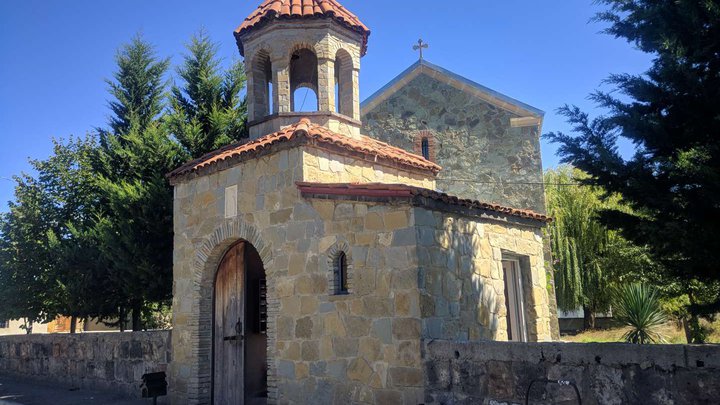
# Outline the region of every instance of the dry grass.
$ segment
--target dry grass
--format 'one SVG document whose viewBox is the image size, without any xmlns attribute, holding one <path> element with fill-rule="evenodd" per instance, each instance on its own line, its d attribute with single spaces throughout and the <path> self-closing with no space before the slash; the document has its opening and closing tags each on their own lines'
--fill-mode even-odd
<svg viewBox="0 0 720 405">
<path fill-rule="evenodd" d="M 561 341 L 580 343 L 597 343 L 624 342 L 623 336 L 628 328 L 621 327 L 611 329 L 595 330 L 583 332 L 576 335 L 565 335 L 561 336 Z M 662 333 L 668 343 L 673 344 L 683 344 L 687 343 L 683 329 L 678 327 L 673 323 L 668 323 L 662 328 Z M 708 343 L 720 343 L 720 316 L 719 319 L 711 323 L 703 320 L 704 325 L 708 327 L 712 330 L 708 339 Z"/>
</svg>

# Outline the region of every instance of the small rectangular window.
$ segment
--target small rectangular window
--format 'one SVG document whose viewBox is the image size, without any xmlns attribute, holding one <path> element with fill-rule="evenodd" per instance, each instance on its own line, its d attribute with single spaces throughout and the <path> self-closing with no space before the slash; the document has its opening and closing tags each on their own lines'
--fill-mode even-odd
<svg viewBox="0 0 720 405">
<path fill-rule="evenodd" d="M 505 296 L 507 312 L 508 340 L 520 342 L 528 342 L 525 314 L 525 302 L 520 262 L 516 259 L 507 259 L 502 261 L 503 272 L 505 284 Z"/>
<path fill-rule="evenodd" d="M 0 329 L 4 329 L 9 327 L 9 321 L 5 320 L 0 320 Z"/>
</svg>

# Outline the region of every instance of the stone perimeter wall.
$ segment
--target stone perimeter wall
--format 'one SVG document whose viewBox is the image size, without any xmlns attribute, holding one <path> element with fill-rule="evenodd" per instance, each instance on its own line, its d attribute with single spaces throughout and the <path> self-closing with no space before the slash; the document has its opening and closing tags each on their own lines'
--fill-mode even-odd
<svg viewBox="0 0 720 405">
<path fill-rule="evenodd" d="M 132 397 L 140 397 L 141 376 L 146 373 L 165 371 L 170 361 L 171 331 L 153 331 L 151 332 L 62 334 L 42 335 L 20 335 L 0 337 L 0 372 L 27 378 L 47 380 L 86 388 L 111 390 Z"/>
<path fill-rule="evenodd" d="M 657 404 L 668 405 L 717 403 L 720 396 L 720 346 L 656 345 L 542 343 L 525 344 L 502 342 L 457 343 L 437 340 L 424 344 L 425 381 L 426 391 L 425 404 L 457 404 L 506 405 L 525 404 L 526 390 L 534 379 L 571 380 L 577 384 L 584 405 L 607 404 Z M 535 384 L 530 394 L 530 403 L 535 405 L 544 404 L 573 405 L 578 403 L 574 390 L 567 386 Z"/>
</svg>

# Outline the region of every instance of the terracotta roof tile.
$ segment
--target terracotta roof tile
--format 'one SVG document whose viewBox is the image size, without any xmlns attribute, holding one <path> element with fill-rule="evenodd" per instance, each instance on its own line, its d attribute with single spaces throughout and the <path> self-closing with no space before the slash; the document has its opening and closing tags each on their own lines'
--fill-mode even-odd
<svg viewBox="0 0 720 405">
<path fill-rule="evenodd" d="M 347 27 L 363 34 L 362 56 L 367 52 L 367 46 L 370 30 L 351 12 L 345 8 L 335 0 L 265 0 L 256 10 L 251 13 L 235 31 L 236 37 L 240 43 L 238 36 L 275 18 L 332 18 Z M 245 53 L 241 44 L 240 46 L 241 53 Z"/>
<path fill-rule="evenodd" d="M 505 215 L 535 220 L 546 223 L 552 222 L 552 218 L 543 214 L 528 210 L 517 209 L 494 204 L 485 203 L 478 201 L 460 198 L 436 191 L 400 184 L 366 183 L 362 184 L 354 183 L 309 183 L 301 182 L 296 184 L 303 195 L 319 194 L 324 195 L 353 196 L 378 197 L 410 197 L 419 196 L 453 205 L 493 212 Z"/>
<path fill-rule="evenodd" d="M 196 171 L 228 159 L 248 154 L 257 153 L 278 143 L 301 137 L 322 144 L 331 144 L 351 151 L 363 153 L 379 158 L 393 161 L 404 166 L 430 171 L 436 174 L 441 170 L 440 166 L 419 156 L 388 144 L 363 135 L 358 139 L 336 133 L 322 126 L 312 123 L 308 118 L 303 118 L 297 123 L 276 132 L 249 142 L 232 144 L 188 163 L 168 174 L 169 179 Z"/>
</svg>

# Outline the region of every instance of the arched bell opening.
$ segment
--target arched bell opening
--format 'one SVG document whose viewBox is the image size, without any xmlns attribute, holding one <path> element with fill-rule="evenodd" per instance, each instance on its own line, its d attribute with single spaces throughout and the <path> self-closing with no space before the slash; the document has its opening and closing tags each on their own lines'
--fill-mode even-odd
<svg viewBox="0 0 720 405">
<path fill-rule="evenodd" d="M 336 96 L 335 98 L 336 104 L 335 109 L 338 113 L 352 118 L 355 114 L 353 71 L 353 61 L 351 56 L 345 49 L 339 49 L 336 54 L 335 63 L 335 81 L 336 85 L 335 92 Z"/>
<path fill-rule="evenodd" d="M 252 64 L 251 72 L 253 84 L 252 92 L 253 102 L 253 118 L 258 120 L 274 113 L 273 97 L 272 63 L 268 52 L 261 49 L 256 56 Z"/>
<path fill-rule="evenodd" d="M 292 95 L 291 100 L 291 111 L 296 112 L 313 112 L 318 111 L 318 59 L 315 53 L 311 49 L 305 48 L 301 48 L 292 53 L 290 60 L 290 90 Z"/>
</svg>

